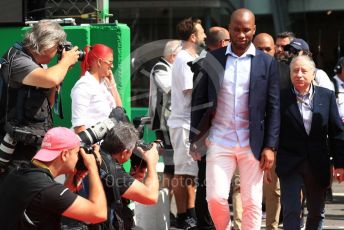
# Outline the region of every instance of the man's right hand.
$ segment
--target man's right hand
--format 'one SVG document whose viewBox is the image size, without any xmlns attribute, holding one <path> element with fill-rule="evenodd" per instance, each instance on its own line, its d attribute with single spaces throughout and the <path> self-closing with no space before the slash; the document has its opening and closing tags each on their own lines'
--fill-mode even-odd
<svg viewBox="0 0 344 230">
<path fill-rule="evenodd" d="M 75 46 L 70 50 L 69 51 L 63 50 L 62 55 L 62 57 L 60 61 L 64 62 L 70 66 L 74 65 L 78 60 L 79 56 L 78 48 L 79 47 Z"/>
<path fill-rule="evenodd" d="M 154 167 L 157 163 L 159 159 L 158 149 L 157 148 L 157 144 L 155 143 L 154 142 L 152 148 L 146 151 L 142 151 L 141 153 L 143 158 L 147 163 L 148 166 L 153 165 Z"/>
<path fill-rule="evenodd" d="M 80 148 L 80 153 L 83 159 L 85 165 L 88 170 L 89 171 L 93 170 L 97 170 L 97 163 L 96 159 L 93 154 L 87 154 L 83 148 Z M 95 144 L 94 146 L 93 144 L 94 152 L 98 160 L 102 159 L 101 158 L 99 151 L 99 145 Z"/>
</svg>

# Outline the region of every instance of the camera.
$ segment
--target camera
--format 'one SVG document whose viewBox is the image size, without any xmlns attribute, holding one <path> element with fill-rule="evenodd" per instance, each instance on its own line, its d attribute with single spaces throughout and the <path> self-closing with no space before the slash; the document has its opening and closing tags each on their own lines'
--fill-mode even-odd
<svg viewBox="0 0 344 230">
<path fill-rule="evenodd" d="M 72 49 L 73 47 L 72 43 L 68 41 L 65 42 L 60 44 L 59 43 L 57 50 L 58 60 L 61 60 L 62 56 L 62 54 L 63 50 L 64 50 L 68 51 Z M 78 52 L 79 56 L 78 61 L 83 61 L 85 57 L 86 53 L 84 51 L 80 50 L 78 50 Z"/>
<path fill-rule="evenodd" d="M 15 148 L 18 142 L 25 143 L 23 144 L 30 145 L 39 146 L 42 142 L 44 134 L 44 131 L 35 129 L 28 126 L 16 126 L 16 124 L 12 122 L 6 122 L 3 128 L 5 135 L 4 135 L 0 145 L 0 170 L 3 171 L 5 170 L 12 159 Z"/>
<path fill-rule="evenodd" d="M 94 154 L 94 150 L 92 145 L 100 141 L 104 138 L 108 131 L 112 129 L 115 126 L 116 122 L 122 121 L 125 122 L 130 122 L 125 113 L 125 110 L 121 107 L 117 107 L 113 109 L 112 108 L 111 114 L 110 112 L 109 118 L 92 126 L 84 131 L 80 132 L 78 135 L 80 139 L 81 144 L 80 147 L 84 149 L 87 154 Z M 78 170 L 87 170 L 84 164 L 82 156 L 79 153 L 79 158 L 75 168 Z"/>
<path fill-rule="evenodd" d="M 139 139 L 136 144 L 136 147 L 139 147 L 146 151 L 150 150 L 153 146 L 153 143 L 157 143 L 159 148 L 163 148 L 164 147 L 161 141 L 157 140 L 153 142 L 149 143 L 144 142 L 143 138 L 144 134 L 144 127 L 146 124 L 150 124 L 151 120 L 150 117 L 137 117 L 133 119 L 134 128 L 135 127 L 136 128 L 139 134 Z M 134 154 L 132 154 L 131 159 L 131 167 L 135 168 L 140 167 L 147 167 L 147 163 L 142 158 L 140 153 L 136 150 L 134 150 Z"/>
<path fill-rule="evenodd" d="M 83 161 L 83 158 L 79 152 L 79 157 L 75 167 L 78 171 L 87 171 L 87 169 Z M 85 152 L 87 154 L 95 154 L 94 151 L 94 150 L 93 146 L 89 145 L 85 145 L 84 143 L 81 143 L 80 149 L 81 147 Z"/>
<path fill-rule="evenodd" d="M 112 118 L 108 118 L 102 122 L 98 122 L 96 125 L 92 126 L 84 131 L 80 132 L 78 135 L 80 139 L 81 142 L 80 147 L 84 149 L 87 154 L 94 154 L 93 144 L 98 142 L 102 140 L 105 136 L 108 131 L 113 127 L 114 127 L 116 120 Z M 83 158 L 79 152 L 79 158 L 76 165 L 76 169 L 79 170 L 87 170 L 86 166 L 84 165 Z"/>
</svg>

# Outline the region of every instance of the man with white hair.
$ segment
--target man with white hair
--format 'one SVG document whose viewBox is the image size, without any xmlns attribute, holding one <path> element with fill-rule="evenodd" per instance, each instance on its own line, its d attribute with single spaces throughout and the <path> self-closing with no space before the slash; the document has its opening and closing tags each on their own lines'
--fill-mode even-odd
<svg viewBox="0 0 344 230">
<path fill-rule="evenodd" d="M 149 115 L 151 119 L 151 129 L 155 131 L 157 139 L 162 140 L 164 145 L 164 151 L 163 155 L 164 165 L 164 169 L 163 186 L 168 188 L 170 200 L 171 200 L 173 194 L 171 185 L 171 181 L 174 175 L 173 152 L 169 134 L 169 130 L 167 124 L 167 119 L 169 118 L 171 111 L 171 94 L 172 72 L 172 66 L 178 53 L 182 48 L 180 40 L 171 40 L 166 43 L 163 53 L 163 55 L 157 63 L 153 67 L 150 74 L 150 83 L 149 106 Z M 173 221 L 174 217 L 171 212 L 171 225 L 174 225 Z"/>
</svg>

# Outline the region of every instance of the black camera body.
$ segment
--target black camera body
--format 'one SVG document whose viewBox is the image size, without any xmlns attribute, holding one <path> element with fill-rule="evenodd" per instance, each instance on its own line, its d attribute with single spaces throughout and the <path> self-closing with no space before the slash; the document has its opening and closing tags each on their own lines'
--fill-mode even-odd
<svg viewBox="0 0 344 230">
<path fill-rule="evenodd" d="M 150 117 L 135 117 L 133 120 L 134 127 L 136 128 L 139 134 L 139 139 L 136 144 L 136 147 L 139 147 L 143 149 L 143 151 L 147 151 L 151 149 L 153 147 L 153 143 L 159 144 L 158 145 L 158 147 L 163 149 L 164 147 L 161 141 L 157 140 L 149 143 L 144 142 L 143 138 L 144 134 L 144 129 L 145 125 L 152 123 Z M 131 166 L 135 168 L 136 167 L 147 167 L 147 163 L 142 158 L 140 153 L 135 149 L 134 152 L 131 157 Z"/>
<path fill-rule="evenodd" d="M 78 162 L 77 160 L 76 166 L 75 166 L 78 171 L 87 171 L 87 169 L 84 163 L 83 158 L 80 153 L 78 153 L 79 157 L 78 158 Z M 86 153 L 87 154 L 95 154 L 94 151 L 94 147 L 92 145 L 88 145 L 82 142 L 81 143 L 80 148 L 82 148 Z"/>
<path fill-rule="evenodd" d="M 63 50 L 68 51 L 72 49 L 73 47 L 72 43 L 68 41 L 65 42 L 60 44 L 59 43 L 57 50 L 58 60 L 61 60 L 62 56 L 62 54 Z M 78 61 L 83 61 L 85 57 L 86 53 L 84 52 L 85 51 L 79 50 L 78 51 L 79 56 Z"/>
</svg>

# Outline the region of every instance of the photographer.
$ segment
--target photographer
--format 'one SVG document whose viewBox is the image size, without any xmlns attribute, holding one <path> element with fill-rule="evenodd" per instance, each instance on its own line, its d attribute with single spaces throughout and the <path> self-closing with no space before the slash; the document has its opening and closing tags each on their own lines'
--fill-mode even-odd
<svg viewBox="0 0 344 230">
<path fill-rule="evenodd" d="M 65 42 L 66 38 L 66 34 L 61 26 L 57 22 L 46 20 L 42 20 L 33 26 L 26 34 L 22 43 L 17 43 L 6 52 L 2 60 L 6 62 L 1 66 L 0 73 L 2 86 L 1 90 L 0 123 L 1 127 L 0 132 L 0 137 L 2 141 L 0 149 L 0 174 L 7 174 L 8 170 L 8 162 L 12 165 L 19 165 L 22 161 L 27 162 L 32 158 L 41 142 L 43 137 L 47 130 L 53 127 L 52 120 L 51 108 L 54 103 L 56 91 L 66 75 L 69 68 L 78 61 L 79 53 L 77 46 L 68 51 L 61 50 L 61 59 L 56 65 L 46 68 L 46 64 L 50 62 L 57 53 L 58 46 Z"/>
<path fill-rule="evenodd" d="M 130 229 L 134 226 L 133 219 L 133 213 L 127 206 L 130 200 L 149 205 L 156 204 L 158 199 L 159 184 L 156 169 L 156 165 L 159 158 L 155 143 L 149 151 L 143 151 L 140 148 L 143 159 L 147 164 L 147 174 L 143 182 L 141 182 L 124 171 L 122 164 L 128 161 L 133 153 L 138 139 L 138 135 L 136 130 L 132 124 L 128 123 L 118 122 L 106 135 L 102 144 L 101 145 L 101 153 L 103 159 L 101 169 L 101 174 L 106 174 L 107 176 L 103 177 L 103 184 L 107 199 L 109 209 L 115 207 L 114 216 L 107 217 L 109 221 L 111 221 L 110 225 L 116 229 Z M 118 226 L 122 223 L 124 222 L 124 227 Z M 118 191 L 119 196 L 116 195 Z"/>
<path fill-rule="evenodd" d="M 86 154 L 84 150 L 80 148 L 80 140 L 74 132 L 66 128 L 58 127 L 49 130 L 44 137 L 41 148 L 33 158 L 31 164 L 21 168 L 12 170 L 6 177 L 0 190 L 0 225 L 2 230 L 25 229 L 47 229 L 51 230 L 60 229 L 61 215 L 74 219 L 91 223 L 97 223 L 105 221 L 107 216 L 106 201 L 105 195 L 101 183 L 95 157 L 100 160 L 99 147 L 94 146 L 94 155 L 90 154 Z M 79 154 L 81 155 L 89 177 L 89 197 L 86 199 L 73 193 L 76 187 L 72 182 L 77 185 L 80 180 L 85 176 L 85 172 L 76 172 L 75 168 Z M 54 178 L 63 174 L 72 174 L 65 182 L 69 189 L 54 181 Z"/>
</svg>

